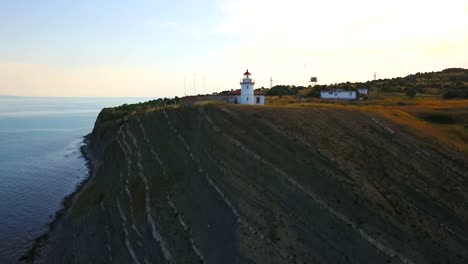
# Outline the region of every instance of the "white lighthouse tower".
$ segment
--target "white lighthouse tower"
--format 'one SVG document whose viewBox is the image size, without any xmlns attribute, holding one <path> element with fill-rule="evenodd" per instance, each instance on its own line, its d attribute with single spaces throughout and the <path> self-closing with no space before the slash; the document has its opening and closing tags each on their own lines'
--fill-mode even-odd
<svg viewBox="0 0 468 264">
<path fill-rule="evenodd" d="M 241 86 L 241 93 L 239 99 L 239 104 L 256 104 L 255 100 L 255 96 L 254 89 L 255 81 L 251 78 L 251 74 L 248 70 L 244 73 L 242 81 L 240 82 Z"/>
<path fill-rule="evenodd" d="M 233 90 L 227 95 L 229 96 L 228 101 L 230 103 L 236 104 L 259 105 L 265 105 L 265 94 L 263 91 L 254 89 L 255 81 L 251 77 L 251 73 L 247 70 L 244 74 L 242 79 L 240 83 L 242 89 Z"/>
</svg>

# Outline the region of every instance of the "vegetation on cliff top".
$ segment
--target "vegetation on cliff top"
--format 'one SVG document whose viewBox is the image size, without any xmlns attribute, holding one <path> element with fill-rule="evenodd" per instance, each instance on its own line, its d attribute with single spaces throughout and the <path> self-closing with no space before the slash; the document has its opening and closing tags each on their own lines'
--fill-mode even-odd
<svg viewBox="0 0 468 264">
<path fill-rule="evenodd" d="M 280 105 L 291 107 L 310 107 L 326 109 L 340 109 L 374 113 L 395 123 L 403 125 L 409 133 L 413 133 L 426 138 L 427 140 L 440 143 L 443 148 L 448 145 L 468 154 L 468 100 L 447 100 L 424 98 L 416 99 L 396 97 L 387 97 L 365 101 L 332 101 L 306 100 L 302 102 L 298 101 L 292 94 L 288 96 L 276 97 L 272 96 L 267 99 L 267 106 Z M 101 111 L 98 118 L 99 122 L 103 123 L 109 121 L 122 119 L 132 113 L 141 112 L 147 112 L 169 107 L 178 107 L 179 98 L 171 99 L 160 99 L 136 104 L 124 105 L 113 108 L 106 108 Z M 219 102 L 204 101 L 196 105 L 211 104 L 219 104 Z"/>
<path fill-rule="evenodd" d="M 180 98 L 176 96 L 177 97 L 171 98 L 161 98 L 144 102 L 133 104 L 124 104 L 120 106 L 109 108 L 103 108 L 99 115 L 97 119 L 101 122 L 105 122 L 123 118 L 131 113 L 135 111 L 147 111 L 153 109 L 168 107 L 175 107 L 179 105 Z"/>
<path fill-rule="evenodd" d="M 410 97 L 417 95 L 428 95 L 439 96 L 445 99 L 460 98 L 468 98 L 468 69 L 456 68 L 451 68 L 436 72 L 416 73 L 403 77 L 399 77 L 388 79 L 381 79 L 364 82 L 348 82 L 324 85 L 307 86 L 281 85 L 277 85 L 270 88 L 259 88 L 269 96 L 281 96 L 294 95 L 304 97 L 320 97 L 320 90 L 336 89 L 351 90 L 359 88 L 366 88 L 373 93 L 400 94 L 404 94 Z M 220 94 L 226 94 L 230 91 L 225 91 Z"/>
</svg>

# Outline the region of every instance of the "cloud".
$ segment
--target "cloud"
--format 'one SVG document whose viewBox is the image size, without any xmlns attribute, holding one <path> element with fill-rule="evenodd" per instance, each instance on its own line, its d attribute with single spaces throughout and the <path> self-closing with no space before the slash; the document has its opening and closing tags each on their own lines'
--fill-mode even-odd
<svg viewBox="0 0 468 264">
<path fill-rule="evenodd" d="M 448 0 L 442 3 L 438 1 L 400 0 L 379 2 L 362 0 L 349 1 L 339 0 L 318 1 L 302 0 L 222 0 L 218 10 L 190 20 L 174 16 L 165 21 L 156 19 L 136 20 L 143 27 L 144 39 L 137 33 L 130 43 L 123 41 L 124 45 L 109 45 L 108 49 L 101 48 L 98 52 L 88 54 L 85 48 L 89 42 L 76 44 L 77 54 L 83 55 L 82 64 L 76 65 L 64 55 L 52 50 L 48 56 L 29 56 L 30 61 L 45 62 L 41 64 L 13 63 L 9 61 L 0 62 L 0 93 L 32 95 L 143 96 L 170 96 L 183 94 L 184 76 L 188 81 L 196 71 L 198 88 L 201 83 L 201 76 L 206 76 L 208 91 L 218 91 L 238 87 L 238 80 L 247 67 L 251 70 L 258 86 L 269 86 L 270 77 L 278 84 L 302 84 L 309 76 L 317 76 L 322 84 L 344 81 L 365 81 L 371 79 L 375 71 L 380 78 L 402 76 L 416 72 L 438 70 L 448 67 L 468 67 L 468 14 L 468 5 L 465 0 Z M 61 55 L 65 69 L 52 66 Z M 46 47 L 35 43 L 34 53 Z M 174 45 L 157 45 L 160 43 L 173 43 Z M 22 51 L 20 58 L 28 57 Z M 112 62 L 122 66 L 108 65 Z M 91 43 L 89 50 L 95 50 Z"/>
<path fill-rule="evenodd" d="M 350 80 L 369 80 L 374 71 L 380 71 L 389 77 L 408 74 L 416 71 L 435 70 L 448 66 L 459 66 L 461 55 L 468 56 L 467 51 L 468 18 L 462 8 L 465 4 L 463 0 L 433 1 L 412 1 L 400 0 L 380 2 L 359 0 L 352 1 L 336 0 L 323 1 L 291 0 L 287 1 L 247 0 L 235 0 L 225 2 L 221 9 L 224 19 L 217 28 L 218 33 L 237 35 L 240 40 L 225 48 L 221 56 L 224 61 L 254 65 L 285 83 L 301 84 L 304 77 L 303 63 L 307 60 L 306 74 L 320 74 L 323 82 L 334 82 Z"/>
<path fill-rule="evenodd" d="M 173 73 L 165 72 L 160 69 L 149 69 L 145 68 L 133 69 L 105 67 L 95 68 L 63 69 L 54 68 L 46 64 L 28 64 L 0 62 L 0 94 L 9 95 L 40 96 L 83 96 L 112 97 L 119 96 L 123 97 L 160 96 L 173 96 L 181 93 L 180 89 L 171 81 L 175 78 Z"/>
<path fill-rule="evenodd" d="M 446 1 L 442 4 L 438 1 L 414 1 L 398 0 L 379 3 L 361 0 L 350 1 L 332 0 L 321 2 L 298 0 L 283 1 L 251 0 L 237 0 L 226 2 L 221 9 L 225 17 L 217 29 L 221 32 L 243 33 L 239 36 L 252 37 L 254 41 L 258 39 L 279 42 L 291 40 L 304 42 L 315 46 L 324 43 L 320 48 L 328 46 L 335 41 L 349 40 L 357 43 L 362 45 L 371 40 L 383 44 L 387 41 L 400 42 L 431 39 L 440 41 L 466 31 L 468 19 L 461 8 L 463 1 L 459 0 L 452 0 Z"/>
<path fill-rule="evenodd" d="M 192 24 L 191 26 L 191 30 L 190 30 L 192 37 L 197 38 L 201 38 L 202 36 L 202 32 L 200 26 L 201 25 L 196 24 Z"/>
<path fill-rule="evenodd" d="M 167 30 L 174 31 L 180 34 L 190 35 L 194 38 L 198 38 L 202 37 L 202 35 L 208 34 L 208 32 L 202 31 L 200 25 L 195 23 L 183 24 L 178 23 L 173 21 L 169 21 L 163 22 L 152 20 L 146 20 L 144 23 L 145 25 L 158 28 L 163 30 Z"/>
</svg>

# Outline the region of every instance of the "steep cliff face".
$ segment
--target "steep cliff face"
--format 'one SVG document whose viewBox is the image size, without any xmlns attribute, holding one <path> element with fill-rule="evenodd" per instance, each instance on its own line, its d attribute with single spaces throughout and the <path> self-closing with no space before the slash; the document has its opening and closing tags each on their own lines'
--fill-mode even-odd
<svg viewBox="0 0 468 264">
<path fill-rule="evenodd" d="M 94 174 L 52 233 L 39 258 L 41 263 L 330 263 L 468 263 L 468 166 L 418 139 L 402 132 L 396 126 L 369 114 L 352 111 L 305 108 L 264 108 L 228 106 L 207 106 L 134 113 L 116 119 L 108 118 L 102 112 L 89 139 L 88 151 L 94 165 Z"/>
</svg>

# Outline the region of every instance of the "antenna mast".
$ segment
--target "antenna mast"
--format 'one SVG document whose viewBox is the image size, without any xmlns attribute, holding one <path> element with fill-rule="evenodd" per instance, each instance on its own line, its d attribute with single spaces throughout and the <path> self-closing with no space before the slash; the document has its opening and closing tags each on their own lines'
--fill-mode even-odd
<svg viewBox="0 0 468 264">
<path fill-rule="evenodd" d="M 374 74 L 374 82 L 376 80 L 376 76 L 377 76 L 375 71 Z"/>
<path fill-rule="evenodd" d="M 184 75 L 184 96 L 188 95 L 186 93 L 186 78 Z"/>
<path fill-rule="evenodd" d="M 305 78 L 306 64 L 306 60 L 304 60 L 304 64 L 303 77 L 303 85 L 302 86 L 306 85 L 305 84 Z"/>
<path fill-rule="evenodd" d="M 206 95 L 206 91 L 205 80 L 205 76 L 203 76 L 203 84 L 204 92 Z"/>
<path fill-rule="evenodd" d="M 194 94 L 195 96 L 196 94 L 196 76 L 194 72 L 193 82 Z"/>
<path fill-rule="evenodd" d="M 273 80 L 271 76 L 270 81 L 270 90 L 273 86 Z"/>
</svg>

